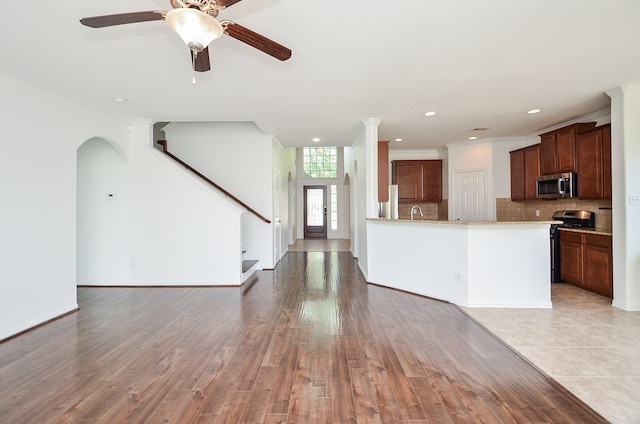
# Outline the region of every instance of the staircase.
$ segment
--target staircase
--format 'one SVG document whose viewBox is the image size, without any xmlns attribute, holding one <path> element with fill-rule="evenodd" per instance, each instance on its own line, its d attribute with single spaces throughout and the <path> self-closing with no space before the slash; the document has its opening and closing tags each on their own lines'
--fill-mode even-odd
<svg viewBox="0 0 640 424">
<path fill-rule="evenodd" d="M 242 252 L 242 285 L 252 280 L 256 277 L 257 265 L 259 261 L 254 259 L 245 259 L 246 252 L 248 251 L 244 250 Z"/>
<path fill-rule="evenodd" d="M 270 220 L 260 214 L 245 203 L 192 167 L 179 158 L 168 151 L 168 142 L 165 140 L 158 140 L 157 143 L 162 147 L 161 151 L 167 156 L 180 165 L 225 196 L 243 208 L 249 213 L 253 215 L 265 223 L 270 224 Z M 255 280 L 258 267 L 259 260 L 245 258 L 247 251 L 243 249 L 242 254 L 242 265 L 241 284 L 244 285 Z"/>
</svg>

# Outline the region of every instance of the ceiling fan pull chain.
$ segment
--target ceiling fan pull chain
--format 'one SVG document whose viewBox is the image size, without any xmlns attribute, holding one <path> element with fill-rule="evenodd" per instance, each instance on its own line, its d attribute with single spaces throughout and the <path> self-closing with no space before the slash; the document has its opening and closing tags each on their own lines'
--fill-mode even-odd
<svg viewBox="0 0 640 424">
<path fill-rule="evenodd" d="M 191 59 L 192 57 L 192 74 L 193 72 L 192 81 L 192 85 L 196 85 L 196 78 L 195 74 L 196 70 L 196 61 L 198 53 L 197 49 L 193 49 L 192 52 Z"/>
</svg>

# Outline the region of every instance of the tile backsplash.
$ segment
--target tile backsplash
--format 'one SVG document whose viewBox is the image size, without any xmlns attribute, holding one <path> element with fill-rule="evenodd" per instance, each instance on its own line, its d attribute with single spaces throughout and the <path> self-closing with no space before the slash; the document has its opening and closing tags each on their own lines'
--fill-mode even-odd
<svg viewBox="0 0 640 424">
<path fill-rule="evenodd" d="M 400 219 L 410 219 L 410 211 L 413 206 L 418 205 L 422 210 L 425 220 L 448 220 L 448 199 L 444 199 L 439 203 L 400 203 L 398 206 L 398 214 Z"/>
<path fill-rule="evenodd" d="M 554 212 L 558 210 L 587 210 L 595 213 L 596 229 L 603 231 L 611 232 L 612 228 L 612 220 L 611 199 L 595 200 L 565 199 L 547 200 L 513 201 L 509 198 L 498 198 L 496 201 L 496 215 L 497 221 L 539 221 L 551 220 Z M 536 211 L 540 211 L 540 216 L 536 216 Z"/>
</svg>

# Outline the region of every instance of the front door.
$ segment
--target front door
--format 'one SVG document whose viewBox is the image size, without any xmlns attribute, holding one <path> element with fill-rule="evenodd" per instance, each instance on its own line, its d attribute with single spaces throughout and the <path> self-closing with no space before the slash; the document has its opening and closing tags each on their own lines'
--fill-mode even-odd
<svg viewBox="0 0 640 424">
<path fill-rule="evenodd" d="M 304 186 L 304 238 L 327 238 L 327 205 L 326 186 Z"/>
</svg>

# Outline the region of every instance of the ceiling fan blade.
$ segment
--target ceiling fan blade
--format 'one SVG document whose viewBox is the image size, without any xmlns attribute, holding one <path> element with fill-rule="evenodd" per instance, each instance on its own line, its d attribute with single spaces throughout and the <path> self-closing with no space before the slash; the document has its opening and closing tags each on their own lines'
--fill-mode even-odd
<svg viewBox="0 0 640 424">
<path fill-rule="evenodd" d="M 216 0 L 216 4 L 217 4 L 220 6 L 229 7 L 236 3 L 237 3 L 242 0 Z"/>
<path fill-rule="evenodd" d="M 210 70 L 210 59 L 209 55 L 208 46 L 196 55 L 194 66 L 194 70 L 198 72 L 205 72 Z M 194 54 L 192 50 L 191 53 L 192 63 L 194 60 Z"/>
<path fill-rule="evenodd" d="M 259 34 L 231 21 L 222 21 L 223 26 L 226 34 L 255 48 L 282 61 L 284 61 L 290 58 L 292 53 L 291 50 Z"/>
<path fill-rule="evenodd" d="M 164 11 L 155 10 L 153 11 L 147 11 L 126 13 L 82 18 L 80 21 L 83 25 L 94 28 L 99 28 L 118 25 L 126 24 L 149 21 L 162 20 L 164 19 Z"/>
</svg>

